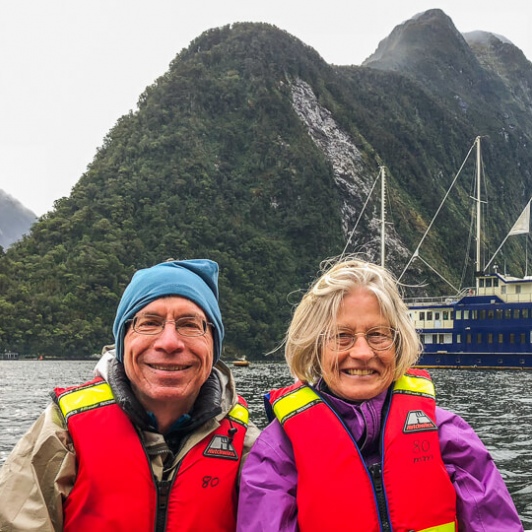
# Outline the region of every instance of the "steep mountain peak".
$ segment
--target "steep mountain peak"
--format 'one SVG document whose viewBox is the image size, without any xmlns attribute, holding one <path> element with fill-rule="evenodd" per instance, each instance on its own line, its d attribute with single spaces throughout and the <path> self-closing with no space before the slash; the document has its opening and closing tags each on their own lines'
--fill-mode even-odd
<svg viewBox="0 0 532 532">
<path fill-rule="evenodd" d="M 454 25 L 451 19 L 440 9 L 432 9 L 418 14 L 394 28 L 390 35 L 379 43 L 377 50 L 367 59 L 363 62 L 363 66 L 368 66 L 385 70 L 408 71 L 417 64 L 432 58 L 444 57 L 448 58 L 456 54 L 461 55 L 467 52 L 467 46 L 463 38 Z"/>
<path fill-rule="evenodd" d="M 504 36 L 484 31 L 476 31 L 463 34 L 464 38 L 484 69 L 503 83 L 508 91 L 512 94 L 523 111 L 529 116 L 532 109 L 532 63 L 528 60 L 520 49 Z"/>
<path fill-rule="evenodd" d="M 1 189 L 0 190 L 0 246 L 6 248 L 19 239 L 25 234 L 29 233 L 30 226 L 38 219 L 35 214 L 16 199 Z"/>
<path fill-rule="evenodd" d="M 463 34 L 466 41 L 470 46 L 475 45 L 480 45 L 489 46 L 493 44 L 494 40 L 509 44 L 513 44 L 510 40 L 505 37 L 501 35 L 486 31 L 476 30 L 477 31 L 468 32 Z"/>
<path fill-rule="evenodd" d="M 501 130 L 515 124 L 517 108 L 503 99 L 502 94 L 513 84 L 508 68 L 515 68 L 517 56 L 508 61 L 507 54 L 516 54 L 519 50 L 503 37 L 485 32 L 474 32 L 466 38 L 458 32 L 451 19 L 439 9 L 433 9 L 417 15 L 395 28 L 387 39 L 383 40 L 379 45 L 376 52 L 365 61 L 362 65 L 381 70 L 399 72 L 421 84 L 425 90 L 444 101 L 451 107 L 457 117 L 463 116 L 470 123 L 473 116 L 481 117 L 485 108 L 490 108 Z M 521 100 L 528 98 L 528 94 L 520 95 Z M 521 52 L 521 65 L 524 58 Z M 529 73 L 530 67 L 524 69 Z M 510 65 L 505 67 L 505 61 Z"/>
</svg>

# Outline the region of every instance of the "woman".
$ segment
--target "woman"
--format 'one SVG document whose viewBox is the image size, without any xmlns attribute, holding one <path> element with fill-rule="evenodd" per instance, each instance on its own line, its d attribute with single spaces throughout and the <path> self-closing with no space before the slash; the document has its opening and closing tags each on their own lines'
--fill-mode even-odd
<svg viewBox="0 0 532 532">
<path fill-rule="evenodd" d="M 296 309 L 285 340 L 285 356 L 291 372 L 298 380 L 294 385 L 269 393 L 266 403 L 274 418 L 253 446 L 242 473 L 237 526 L 238 531 L 308 531 L 345 530 L 367 532 L 386 530 L 401 531 L 523 531 L 522 526 L 508 491 L 488 451 L 469 425 L 458 416 L 436 406 L 433 385 L 427 372 L 413 369 L 420 352 L 419 340 L 393 277 L 381 267 L 361 261 L 349 259 L 333 265 L 313 284 Z"/>
</svg>

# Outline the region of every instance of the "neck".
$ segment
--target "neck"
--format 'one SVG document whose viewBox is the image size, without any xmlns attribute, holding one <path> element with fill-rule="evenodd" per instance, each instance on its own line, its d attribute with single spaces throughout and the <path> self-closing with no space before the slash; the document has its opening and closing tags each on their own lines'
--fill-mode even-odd
<svg viewBox="0 0 532 532">
<path fill-rule="evenodd" d="M 158 431 L 162 434 L 166 434 L 174 423 L 182 416 L 191 412 L 197 396 L 178 401 L 174 400 L 166 402 L 157 402 L 157 404 L 144 405 L 147 411 L 150 411 L 156 417 Z"/>
</svg>

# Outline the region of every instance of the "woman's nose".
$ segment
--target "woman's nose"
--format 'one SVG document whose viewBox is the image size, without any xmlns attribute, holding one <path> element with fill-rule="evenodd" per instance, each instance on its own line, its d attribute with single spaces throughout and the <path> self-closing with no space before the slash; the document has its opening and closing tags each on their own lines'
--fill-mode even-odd
<svg viewBox="0 0 532 532">
<path fill-rule="evenodd" d="M 349 356 L 355 358 L 371 358 L 375 356 L 373 349 L 369 345 L 364 335 L 360 335 L 355 337 L 355 341 L 353 345 L 349 350 Z"/>
</svg>

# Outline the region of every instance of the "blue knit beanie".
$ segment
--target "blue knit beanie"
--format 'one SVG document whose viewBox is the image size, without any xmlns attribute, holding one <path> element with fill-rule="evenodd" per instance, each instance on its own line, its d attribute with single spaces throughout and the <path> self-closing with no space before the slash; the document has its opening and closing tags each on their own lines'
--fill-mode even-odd
<svg viewBox="0 0 532 532">
<path fill-rule="evenodd" d="M 195 303 L 204 311 L 209 322 L 214 323 L 214 364 L 218 361 L 221 355 L 224 328 L 218 302 L 218 277 L 219 269 L 217 263 L 206 259 L 188 260 L 163 262 L 152 267 L 140 270 L 135 273 L 130 283 L 126 288 L 119 303 L 113 327 L 113 332 L 115 340 L 116 358 L 123 362 L 124 350 L 125 322 L 133 317 L 143 308 L 156 299 L 167 296 L 181 296 Z"/>
</svg>

